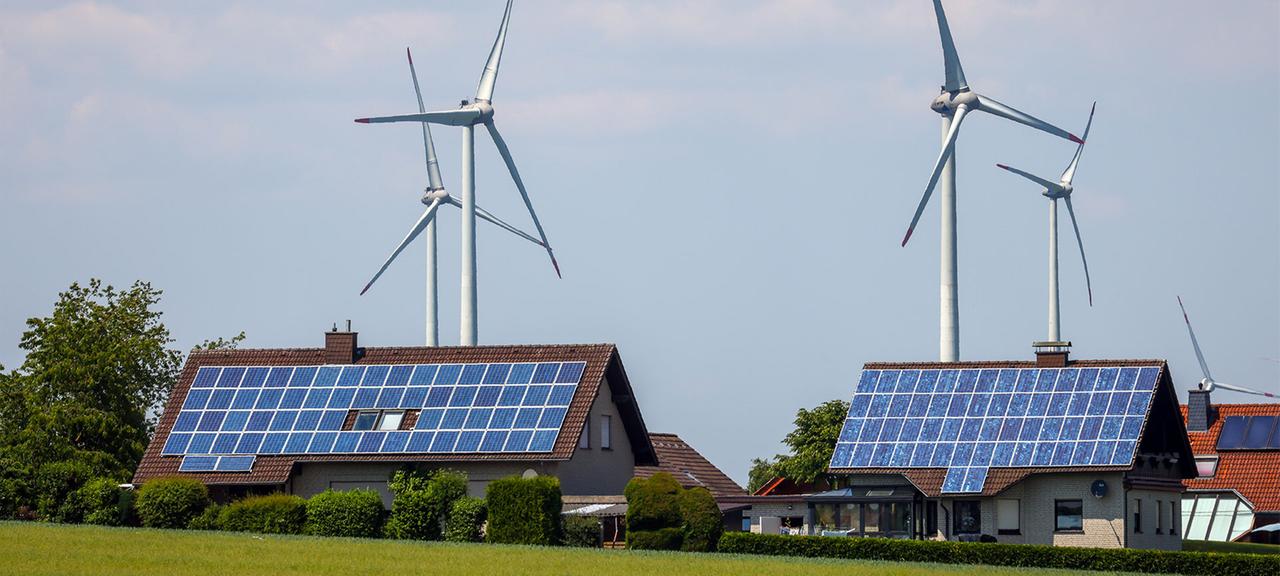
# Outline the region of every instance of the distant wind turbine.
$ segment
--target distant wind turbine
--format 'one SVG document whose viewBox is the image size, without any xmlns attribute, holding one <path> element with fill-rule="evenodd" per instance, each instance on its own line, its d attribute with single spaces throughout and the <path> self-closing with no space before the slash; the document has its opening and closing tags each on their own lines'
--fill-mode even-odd
<svg viewBox="0 0 1280 576">
<path fill-rule="evenodd" d="M 438 205 L 445 204 L 461 207 L 461 202 L 447 193 L 443 186 L 429 125 L 423 121 L 422 126 L 425 157 L 428 176 L 428 185 L 421 202 L 428 206 L 414 226 L 359 294 L 364 295 L 385 271 L 396 257 L 421 233 L 426 232 L 427 256 L 426 295 L 426 345 L 431 346 L 439 345 L 438 311 L 437 253 L 435 215 Z M 541 246 L 539 240 L 501 220 L 487 211 L 477 206 L 476 215 L 485 220 Z M 419 84 L 410 49 L 406 48 L 406 52 L 420 112 L 425 112 Z"/>
<path fill-rule="evenodd" d="M 1004 164 L 996 164 L 1001 168 L 1024 177 L 1044 187 L 1043 195 L 1049 198 L 1049 296 L 1048 341 L 1053 342 L 1061 342 L 1060 325 L 1058 266 L 1057 200 L 1064 199 L 1079 247 L 1085 274 L 1090 306 L 1092 306 L 1092 290 L 1083 245 L 1071 200 L 1073 190 L 1072 181 L 1083 151 L 1084 143 L 1080 142 L 1073 158 L 1057 183 L 1052 182 Z M 1087 140 L 1097 102 L 1094 103 L 1082 139 Z"/>
<path fill-rule="evenodd" d="M 903 247 L 907 244 L 931 196 L 934 186 L 941 180 L 941 278 L 940 359 L 944 362 L 959 361 L 959 330 L 956 233 L 955 146 L 961 123 L 970 111 L 983 111 L 1079 143 L 1083 140 L 1064 130 L 971 90 L 965 78 L 940 0 L 933 0 L 944 56 L 945 83 L 941 86 L 941 94 L 932 101 L 931 108 L 942 116 L 942 148 L 923 195 L 902 242 Z"/>
<path fill-rule="evenodd" d="M 459 108 L 452 110 L 356 119 L 358 123 L 418 122 L 461 127 L 463 132 L 462 161 L 462 270 L 461 345 L 476 346 L 478 327 L 477 266 L 475 237 L 475 219 L 476 213 L 474 179 L 474 126 L 484 124 L 505 163 L 532 219 L 538 234 L 540 244 L 545 248 L 559 277 L 560 271 L 555 256 L 534 210 L 509 150 L 493 122 L 494 110 L 492 98 L 513 4 L 508 0 L 500 28 L 480 80 L 475 96 L 472 101 L 463 100 Z"/>
<path fill-rule="evenodd" d="M 1259 395 L 1270 398 L 1277 398 L 1275 394 L 1219 382 L 1213 379 L 1201 350 L 1182 302 L 1179 295 L 1178 302 L 1183 314 L 1194 349 L 1204 377 L 1199 384 L 1200 390 L 1211 391 L 1215 388 L 1220 387 L 1224 389 L 1249 394 Z"/>
</svg>

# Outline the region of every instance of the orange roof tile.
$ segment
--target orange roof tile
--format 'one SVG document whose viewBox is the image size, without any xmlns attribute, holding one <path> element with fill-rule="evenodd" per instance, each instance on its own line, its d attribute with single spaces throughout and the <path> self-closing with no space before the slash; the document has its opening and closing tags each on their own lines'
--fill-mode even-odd
<svg viewBox="0 0 1280 576">
<path fill-rule="evenodd" d="M 1200 478 L 1185 480 L 1183 485 L 1189 490 L 1220 490 L 1233 489 L 1254 505 L 1254 512 L 1280 512 L 1280 450 L 1229 450 L 1220 452 L 1215 450 L 1225 417 L 1236 416 L 1280 415 L 1280 403 L 1257 403 L 1253 404 L 1212 404 L 1214 416 L 1208 431 L 1201 432 L 1187 431 L 1195 455 L 1217 455 L 1219 460 L 1215 475 L 1210 478 Z M 1181 405 L 1182 414 L 1185 422 L 1187 406 Z"/>
</svg>

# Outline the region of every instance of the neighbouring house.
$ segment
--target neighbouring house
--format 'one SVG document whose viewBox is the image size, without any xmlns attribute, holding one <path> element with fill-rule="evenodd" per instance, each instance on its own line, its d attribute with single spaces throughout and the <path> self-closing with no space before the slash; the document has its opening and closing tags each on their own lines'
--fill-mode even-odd
<svg viewBox="0 0 1280 576">
<path fill-rule="evenodd" d="M 1280 544 L 1280 531 L 1252 531 L 1256 528 L 1280 523 L 1280 404 L 1210 404 L 1210 390 L 1190 390 L 1188 404 L 1182 407 L 1198 473 L 1196 477 L 1185 480 L 1181 511 L 1184 538 L 1189 540 L 1248 541 Z"/>
<path fill-rule="evenodd" d="M 619 495 L 638 467 L 658 465 L 658 459 L 616 347 L 608 344 L 451 347 L 359 347 L 356 332 L 326 332 L 324 347 L 195 351 L 189 356 L 133 480 L 137 485 L 160 476 L 188 476 L 204 482 L 218 499 L 275 491 L 307 496 L 329 489 L 372 488 L 390 500 L 387 482 L 391 474 L 405 465 L 445 467 L 468 473 L 470 494 L 482 496 L 489 481 L 512 475 L 551 475 L 559 478 L 565 496 Z"/>
<path fill-rule="evenodd" d="M 742 512 L 748 505 L 737 501 L 748 494 L 745 490 L 686 442 L 674 433 L 649 433 L 649 439 L 656 452 L 657 461 L 655 465 L 636 465 L 634 472 L 636 477 L 647 478 L 659 472 L 671 474 L 685 489 L 697 487 L 706 488 L 716 500 L 723 516 L 726 530 L 741 530 Z M 565 496 L 564 501 L 564 514 L 596 517 L 601 520 L 602 541 L 606 547 L 618 547 L 625 542 L 625 518 L 627 506 L 625 497 L 620 490 L 615 496 Z"/>
<path fill-rule="evenodd" d="M 829 467 L 837 489 L 805 496 L 807 523 L 816 534 L 959 540 L 997 540 L 1001 542 L 1072 546 L 1180 549 L 1182 540 L 1180 526 L 1183 479 L 1195 476 L 1195 465 L 1168 366 L 1163 360 L 1069 360 L 1067 343 L 1038 343 L 1035 362 L 868 363 L 864 367 Z"/>
</svg>

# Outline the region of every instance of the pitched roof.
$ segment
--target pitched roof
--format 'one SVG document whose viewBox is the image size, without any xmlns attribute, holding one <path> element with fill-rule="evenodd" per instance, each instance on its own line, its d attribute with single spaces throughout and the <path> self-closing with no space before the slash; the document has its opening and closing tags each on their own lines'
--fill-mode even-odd
<svg viewBox="0 0 1280 576">
<path fill-rule="evenodd" d="M 658 466 L 637 466 L 634 473 L 638 477 L 647 478 L 659 472 L 668 472 L 685 488 L 699 486 L 707 488 L 717 500 L 727 496 L 746 496 L 747 492 L 702 455 L 675 434 L 663 433 L 650 433 L 649 437 L 658 455 Z"/>
<path fill-rule="evenodd" d="M 1184 438 L 1157 438 L 1147 432 L 1153 428 L 1163 428 L 1163 413 L 1168 412 L 1167 420 L 1178 422 L 1172 415 L 1177 400 L 1165 360 L 1131 360 L 1073 360 L 1065 367 L 1075 369 L 1090 368 L 1159 367 L 1155 390 L 1145 420 L 1160 419 L 1159 425 L 1145 421 L 1139 442 L 1142 448 L 1153 442 L 1160 445 L 1161 451 L 1191 452 Z M 980 495 L 988 496 L 995 495 L 1030 476 L 1044 473 L 1122 471 L 1133 469 L 1131 461 L 1122 465 L 1089 465 L 1041 467 L 990 467 Z M 942 488 L 947 471 L 946 467 L 926 468 L 898 467 L 851 467 L 847 468 L 829 468 L 834 474 L 901 475 L 928 497 L 943 496 Z M 863 370 L 951 370 L 1052 368 L 1038 365 L 1036 361 L 980 361 L 947 363 L 931 362 L 882 363 L 872 362 L 864 365 Z M 1176 431 L 1167 429 L 1165 435 L 1177 436 Z M 1191 468 L 1188 464 L 1183 467 L 1188 474 Z"/>
<path fill-rule="evenodd" d="M 328 363 L 325 348 L 249 349 L 192 352 L 167 402 L 154 435 L 134 476 L 134 484 L 162 476 L 186 476 L 196 478 L 207 484 L 276 485 L 286 482 L 298 462 L 404 462 L 563 461 L 573 457 L 584 424 L 601 385 L 607 379 L 638 465 L 655 462 L 655 454 L 616 348 L 613 344 L 588 344 L 584 345 L 523 345 L 456 347 L 372 347 L 358 349 L 353 365 L 466 363 L 506 363 L 568 361 L 586 362 L 586 366 L 550 453 L 416 453 L 394 454 L 298 454 L 257 456 L 250 473 L 179 473 L 180 456 L 162 456 L 161 453 L 200 366 L 320 366 Z"/>
<path fill-rule="evenodd" d="M 1254 505 L 1254 512 L 1280 512 L 1280 477 L 1277 473 L 1280 468 L 1280 450 L 1226 450 L 1219 452 L 1216 447 L 1225 419 L 1230 416 L 1280 415 L 1280 403 L 1255 403 L 1251 404 L 1217 404 L 1212 406 L 1215 416 L 1208 430 L 1200 432 L 1189 431 L 1188 435 L 1196 455 L 1217 455 L 1218 461 L 1215 476 L 1208 478 L 1196 478 L 1184 480 L 1184 486 L 1189 490 L 1234 490 Z M 1182 404 L 1181 411 L 1185 422 L 1187 406 Z"/>
</svg>

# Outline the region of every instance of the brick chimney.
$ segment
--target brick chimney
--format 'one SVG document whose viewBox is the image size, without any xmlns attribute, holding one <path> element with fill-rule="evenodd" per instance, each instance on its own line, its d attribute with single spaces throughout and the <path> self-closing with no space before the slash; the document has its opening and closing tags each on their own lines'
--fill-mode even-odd
<svg viewBox="0 0 1280 576">
<path fill-rule="evenodd" d="M 325 333 L 325 362 L 329 364 L 351 364 L 356 360 L 358 352 L 357 339 L 357 333 L 351 330 L 350 321 L 348 321 L 346 331 L 339 332 L 336 326 L 330 331 Z"/>
<path fill-rule="evenodd" d="M 1068 356 L 1071 343 L 1063 341 L 1054 341 L 1050 342 L 1033 342 L 1033 346 L 1036 356 L 1036 366 L 1040 368 L 1063 368 L 1067 366 L 1069 362 Z"/>
<path fill-rule="evenodd" d="M 1189 391 L 1187 414 L 1187 431 L 1192 432 L 1203 432 L 1208 430 L 1212 423 L 1212 416 L 1210 390 L 1194 389 Z"/>
</svg>

